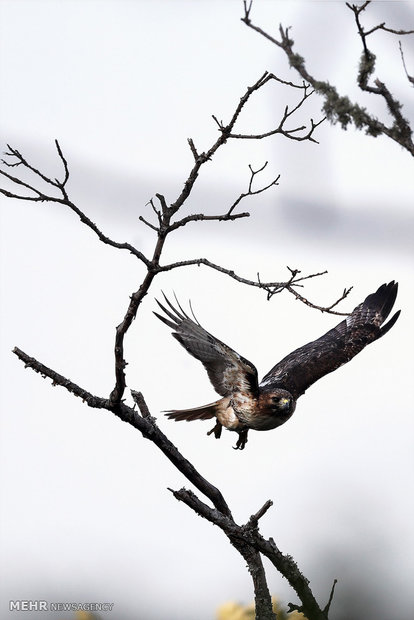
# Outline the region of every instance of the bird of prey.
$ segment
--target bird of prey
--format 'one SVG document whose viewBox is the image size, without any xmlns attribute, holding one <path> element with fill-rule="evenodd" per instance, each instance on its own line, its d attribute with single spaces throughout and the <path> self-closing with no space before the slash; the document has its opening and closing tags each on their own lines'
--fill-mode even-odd
<svg viewBox="0 0 414 620">
<path fill-rule="evenodd" d="M 161 321 L 174 330 L 173 335 L 191 355 L 202 362 L 216 391 L 222 398 L 204 406 L 182 410 L 171 410 L 165 413 L 171 420 L 182 421 L 217 419 L 216 425 L 208 433 L 220 437 L 223 426 L 239 435 L 235 449 L 244 449 L 249 429 L 261 431 L 273 429 L 285 423 L 293 415 L 297 399 L 316 381 L 349 361 L 367 345 L 385 335 L 398 319 L 400 311 L 396 312 L 386 324 L 382 325 L 392 310 L 397 294 L 398 284 L 393 281 L 382 285 L 353 310 L 342 322 L 316 340 L 293 351 L 274 366 L 259 383 L 257 370 L 253 364 L 205 330 L 195 318 L 191 319 L 183 310 L 177 300 L 178 309 L 164 295 L 166 306 L 157 301 L 165 316 L 153 312 Z"/>
</svg>

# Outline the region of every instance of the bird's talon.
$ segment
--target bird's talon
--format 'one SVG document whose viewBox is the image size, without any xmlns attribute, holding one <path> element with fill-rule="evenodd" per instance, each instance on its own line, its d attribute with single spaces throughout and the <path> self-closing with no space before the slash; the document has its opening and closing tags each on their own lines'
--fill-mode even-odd
<svg viewBox="0 0 414 620">
<path fill-rule="evenodd" d="M 217 422 L 213 428 L 209 431 L 207 433 L 208 436 L 214 433 L 215 438 L 218 439 L 221 437 L 222 428 L 222 424 L 218 421 Z"/>
<path fill-rule="evenodd" d="M 244 430 L 239 432 L 239 438 L 237 442 L 235 447 L 232 447 L 236 450 L 243 450 L 248 440 L 248 428 Z"/>
<path fill-rule="evenodd" d="M 177 300 L 178 309 L 164 295 L 166 306 L 157 302 L 164 314 L 154 313 L 160 320 L 173 330 L 173 334 L 181 345 L 194 357 L 202 362 L 216 391 L 224 398 L 205 406 L 184 410 L 173 410 L 166 413 L 169 418 L 178 421 L 206 420 L 222 414 L 226 427 L 237 432 L 239 436 L 234 450 L 244 450 L 249 428 L 260 430 L 270 430 L 285 423 L 294 412 L 297 399 L 314 383 L 343 364 L 349 361 L 365 347 L 387 333 L 393 327 L 400 314 L 399 310 L 385 323 L 396 301 L 398 284 L 394 281 L 380 285 L 376 292 L 370 294 L 343 321 L 316 340 L 297 349 L 284 358 L 270 370 L 259 385 L 255 366 L 202 328 L 194 316 L 195 322 L 187 315 Z M 222 425 L 217 419 L 216 425 L 207 434 L 213 434 L 217 438 L 221 437 Z M 300 272 L 291 269 L 292 278 Z M 341 299 L 347 296 L 350 289 L 345 291 Z"/>
</svg>

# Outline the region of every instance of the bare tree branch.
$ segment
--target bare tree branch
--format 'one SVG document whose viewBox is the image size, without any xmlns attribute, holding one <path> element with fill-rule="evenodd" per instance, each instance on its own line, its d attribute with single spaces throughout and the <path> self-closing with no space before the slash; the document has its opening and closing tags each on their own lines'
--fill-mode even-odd
<svg viewBox="0 0 414 620">
<path fill-rule="evenodd" d="M 269 509 L 269 508 L 273 506 L 273 501 L 268 499 L 265 503 L 255 514 L 251 515 L 251 516 L 248 522 L 248 526 L 253 528 L 257 528 L 259 519 L 263 517 Z"/>
<path fill-rule="evenodd" d="M 233 137 L 233 129 L 243 109 L 253 94 L 262 88 L 271 81 L 276 81 L 285 84 L 291 85 L 290 83 L 281 80 L 271 73 L 265 72 L 253 85 L 249 87 L 241 98 L 229 122 L 225 124 L 213 115 L 213 118 L 217 124 L 220 132 L 220 136 L 206 152 L 199 154 L 195 148 L 194 143 L 190 138 L 188 141 L 195 160 L 194 165 L 189 174 L 182 191 L 174 203 L 170 205 L 168 213 L 172 215 L 181 207 L 190 194 L 197 178 L 201 166 L 211 159 L 216 152 L 228 139 Z M 286 132 L 280 131 L 284 136 L 292 139 L 292 136 Z M 306 100 L 306 96 L 297 107 L 298 108 Z M 298 88 L 305 88 L 303 85 Z"/>
<path fill-rule="evenodd" d="M 329 599 L 323 611 L 327 617 L 328 615 L 331 604 L 332 603 L 336 585 L 338 580 L 336 579 L 334 579 L 330 594 Z"/>
<path fill-rule="evenodd" d="M 230 517 L 231 512 L 220 491 L 203 477 L 188 460 L 184 458 L 175 446 L 162 432 L 158 427 L 155 420 L 150 414 L 142 394 L 134 391 L 133 395 L 140 408 L 142 415 L 124 403 L 114 404 L 108 399 L 95 396 L 60 374 L 46 366 L 16 347 L 12 351 L 24 364 L 26 368 L 30 368 L 45 378 L 50 378 L 55 386 L 64 387 L 67 391 L 83 400 L 89 407 L 108 410 L 114 414 L 123 421 L 128 423 L 141 432 L 144 437 L 152 441 L 167 457 L 184 476 L 202 493 L 208 498 L 220 513 Z"/>
<path fill-rule="evenodd" d="M 286 289 L 295 296 L 298 300 L 312 308 L 320 311 L 324 313 L 328 313 L 342 316 L 346 316 L 350 313 L 337 312 L 332 309 L 335 307 L 348 296 L 351 291 L 353 287 L 352 286 L 344 290 L 341 296 L 334 302 L 330 305 L 325 307 L 315 304 L 311 302 L 306 298 L 298 293 L 295 289 L 292 288 L 292 285 L 287 285 Z M 312 275 L 308 277 L 313 277 Z"/>
<path fill-rule="evenodd" d="M 9 167 L 15 167 L 22 166 L 32 172 L 46 183 L 51 185 L 59 189 L 66 184 L 69 177 L 67 166 L 57 140 L 55 140 L 55 143 L 58 153 L 64 164 L 65 172 L 65 178 L 61 183 L 57 180 L 52 180 L 30 164 L 28 162 L 17 149 L 12 148 L 9 144 L 7 146 L 10 151 L 5 152 L 5 156 L 16 159 L 12 161 L 1 159 L 2 163 Z"/>
<path fill-rule="evenodd" d="M 8 146 L 9 151 L 4 155 L 15 159 L 15 161 L 2 160 L 3 164 L 9 167 L 14 167 L 21 166 L 30 171 L 47 183 L 60 191 L 61 197 L 46 194 L 38 189 L 32 184 L 24 182 L 18 178 L 0 169 L 0 175 L 8 179 L 13 183 L 19 186 L 25 187 L 38 195 L 34 197 L 18 194 L 0 187 L 0 193 L 10 198 L 32 201 L 49 202 L 61 204 L 67 207 L 77 214 L 82 223 L 92 230 L 102 242 L 118 249 L 125 249 L 148 266 L 150 262 L 142 253 L 129 243 L 120 243 L 113 240 L 103 234 L 96 224 L 91 221 L 74 203 L 69 200 L 65 187 L 69 177 L 69 169 L 61 148 L 57 140 L 55 140 L 56 148 L 64 166 L 65 175 L 63 181 L 54 180 L 54 181 L 28 163 L 18 150 Z"/>
<path fill-rule="evenodd" d="M 198 514 L 219 527 L 228 537 L 233 545 L 240 551 L 238 544 L 242 542 L 251 546 L 266 557 L 288 581 L 298 595 L 302 602 L 301 606 L 290 604 L 291 607 L 303 612 L 308 620 L 326 620 L 327 617 L 316 601 L 309 586 L 309 582 L 303 575 L 291 556 L 284 554 L 279 550 L 272 538 L 266 539 L 262 536 L 254 522 L 240 526 L 236 524 L 233 518 L 224 517 L 201 501 L 191 490 L 181 489 L 177 491 L 172 491 L 176 499 L 183 502 Z M 256 606 L 258 601 L 256 597 Z"/>
<path fill-rule="evenodd" d="M 226 275 L 240 283 L 262 289 L 267 292 L 267 299 L 269 300 L 275 295 L 280 293 L 285 290 L 292 294 L 294 297 L 309 307 L 320 311 L 326 313 L 343 316 L 347 316 L 350 312 L 339 312 L 332 309 L 347 297 L 352 288 L 346 289 L 344 291 L 338 299 L 328 306 L 323 306 L 315 304 L 305 297 L 301 295 L 295 290 L 294 286 L 301 286 L 300 282 L 324 275 L 328 273 L 327 271 L 320 272 L 303 276 L 299 278 L 295 277 L 302 271 L 298 270 L 290 270 L 293 276 L 285 282 L 261 282 L 259 274 L 257 281 L 251 280 L 237 275 L 233 270 L 225 268 L 210 261 L 204 258 L 199 258 L 180 261 L 165 265 L 160 265 L 157 271 L 161 272 L 183 267 L 204 265 Z"/>
<path fill-rule="evenodd" d="M 269 500 L 245 525 L 239 526 L 234 520 L 227 503 L 218 489 L 204 478 L 160 430 L 150 412 L 142 394 L 133 390 L 132 395 L 140 410 L 142 415 L 122 402 L 115 405 L 108 399 L 95 396 L 16 347 L 13 351 L 25 365 L 43 376 L 52 379 L 53 385 L 61 386 L 74 395 L 79 397 L 91 407 L 110 411 L 123 421 L 140 431 L 143 437 L 153 442 L 192 484 L 212 502 L 214 509 L 201 501 L 192 491 L 184 489 L 172 491 L 175 497 L 186 504 L 199 514 L 222 529 L 232 544 L 245 559 L 253 579 L 255 591 L 256 607 L 265 611 L 256 618 L 274 620 L 270 596 L 260 555 L 264 554 L 289 581 L 303 603 L 302 609 L 309 620 L 326 620 L 326 616 L 317 603 L 306 580 L 291 557 L 280 552 L 272 539 L 266 540 L 259 534 L 258 521 L 272 505 Z"/>
<path fill-rule="evenodd" d="M 360 24 L 358 20 L 357 23 L 359 32 L 363 37 L 363 42 L 365 47 L 365 38 L 369 35 L 378 30 L 381 30 L 395 34 L 404 35 L 409 34 L 413 34 L 414 30 L 410 30 L 394 29 L 386 27 L 384 22 L 380 24 L 375 26 L 368 31 L 364 31 Z M 372 0 L 368 0 L 361 5 L 357 5 L 346 2 L 346 6 L 352 11 L 353 11 L 356 17 L 359 18 L 359 15 L 368 7 Z"/>
<path fill-rule="evenodd" d="M 177 491 L 170 489 L 176 499 L 183 502 L 198 514 L 207 520 L 216 525 L 224 532 L 229 539 L 231 543 L 244 558 L 246 561 L 248 569 L 252 576 L 254 584 L 256 609 L 263 609 L 262 615 L 256 617 L 262 620 L 277 620 L 272 608 L 272 603 L 270 593 L 267 586 L 266 579 L 260 554 L 252 543 L 251 538 L 248 526 L 238 526 L 232 517 L 225 517 L 218 512 L 212 509 L 203 502 L 191 491 L 183 488 Z"/>
<path fill-rule="evenodd" d="M 236 134 L 232 133 L 229 137 L 237 139 L 263 139 L 278 134 L 280 134 L 293 140 L 300 141 L 308 140 L 317 143 L 319 142 L 312 137 L 315 130 L 327 117 L 323 117 L 319 122 L 315 123 L 311 117 L 310 121 L 311 125 L 307 133 L 299 136 L 293 134 L 306 129 L 305 125 L 291 129 L 285 129 L 284 127 L 285 123 L 304 103 L 314 92 L 314 90 L 309 91 L 309 85 L 303 82 L 302 86 L 296 85 L 295 86 L 303 89 L 303 94 L 302 98 L 296 106 L 289 110 L 288 106 L 285 107 L 284 113 L 278 127 L 273 130 L 260 134 Z"/>
<path fill-rule="evenodd" d="M 303 93 L 301 100 L 290 111 L 287 105 L 281 120 L 275 129 L 259 134 L 241 134 L 230 132 L 227 138 L 240 139 L 261 139 L 278 134 L 282 135 L 287 138 L 298 141 L 303 141 L 307 140 L 318 143 L 312 136 L 315 130 L 325 119 L 324 117 L 316 123 L 311 119 L 311 126 L 307 133 L 300 136 L 293 135 L 298 132 L 305 130 L 307 126 L 303 125 L 290 129 L 285 129 L 285 123 L 305 102 L 315 91 L 309 89 L 309 85 L 304 82 L 300 85 L 295 84 L 280 79 L 272 73 L 266 73 L 268 80 L 273 80 L 283 84 L 288 85 L 294 88 L 301 89 Z M 220 131 L 225 132 L 229 129 L 213 115 L 213 117 Z"/>
<path fill-rule="evenodd" d="M 250 174 L 250 178 L 247 192 L 241 193 L 238 197 L 232 204 L 226 213 L 219 215 L 207 215 L 200 213 L 187 216 L 171 224 L 168 228 L 168 232 L 170 232 L 193 221 L 231 221 L 242 218 L 248 217 L 251 215 L 247 212 L 234 214 L 233 212 L 243 199 L 249 196 L 257 195 L 268 190 L 273 186 L 277 185 L 280 178 L 280 174 L 268 184 L 257 190 L 252 190 L 252 185 L 256 175 L 263 171 L 269 162 L 265 162 L 263 166 L 257 170 L 253 170 L 252 166 L 249 164 Z"/>
<path fill-rule="evenodd" d="M 404 55 L 402 47 L 401 41 L 399 41 L 399 45 L 400 53 L 404 70 L 408 80 L 409 80 L 410 83 L 414 85 L 414 77 L 409 74 L 406 65 Z"/>
<path fill-rule="evenodd" d="M 209 149 L 200 153 L 196 148 L 192 139 L 187 139 L 194 160 L 183 188 L 174 202 L 169 204 L 163 194 L 157 193 L 148 203 L 156 217 L 156 223 L 141 215 L 138 219 L 157 234 L 151 259 L 130 244 L 117 242 L 104 235 L 83 211 L 70 200 L 67 191 L 69 176 L 69 165 L 57 140 L 55 144 L 63 169 L 63 180 L 52 179 L 28 162 L 18 150 L 9 146 L 3 164 L 8 168 L 21 168 L 47 186 L 47 190 L 38 187 L 36 183 L 24 180 L 6 170 L 0 170 L 2 176 L 11 187 L 0 188 L 1 193 L 10 198 L 36 202 L 48 202 L 64 205 L 77 214 L 83 224 L 93 231 L 103 243 L 118 249 L 126 249 L 144 264 L 146 271 L 139 287 L 131 296 L 125 315 L 116 329 L 114 350 L 115 384 L 108 398 L 97 397 L 17 348 L 13 351 L 24 364 L 81 399 L 90 407 L 109 411 L 141 432 L 143 437 L 153 442 L 183 475 L 212 503 L 213 508 L 201 501 L 193 492 L 184 489 L 173 492 L 176 498 L 186 503 L 199 514 L 219 526 L 247 563 L 254 585 L 256 605 L 256 618 L 262 620 L 275 620 L 261 555 L 266 556 L 287 579 L 299 596 L 308 620 L 326 620 L 327 614 L 320 608 L 309 587 L 308 582 L 290 556 L 281 553 L 272 539 L 266 540 L 259 534 L 258 523 L 272 504 L 269 499 L 242 527 L 235 523 L 228 505 L 220 491 L 203 477 L 159 429 L 141 393 L 130 391 L 135 404 L 133 408 L 124 403 L 126 384 L 124 345 L 125 337 L 156 275 L 180 267 L 192 265 L 202 265 L 220 272 L 241 283 L 265 290 L 268 299 L 285 290 L 310 307 L 334 314 L 343 314 L 332 310 L 351 290 L 344 290 L 342 297 L 328 307 L 317 306 L 296 291 L 309 279 L 321 276 L 326 272 L 300 276 L 300 270 L 288 268 L 291 276 L 284 282 L 261 282 L 259 274 L 256 281 L 239 276 L 233 271 L 203 258 L 175 262 L 165 265 L 160 262 L 165 242 L 169 234 L 191 222 L 202 221 L 231 221 L 250 216 L 247 212 L 239 213 L 235 210 L 247 196 L 257 195 L 278 184 L 279 174 L 271 182 L 253 190 L 255 179 L 267 166 L 267 162 L 257 170 L 249 166 L 250 174 L 247 191 L 241 193 L 223 214 L 215 215 L 196 213 L 173 221 L 176 214 L 190 196 L 201 169 L 229 139 L 260 139 L 277 134 L 299 141 L 307 140 L 316 142 L 312 134 L 322 121 L 314 123 L 312 119 L 309 130 L 304 126 L 288 129 L 284 125 L 312 94 L 306 84 L 295 85 L 266 72 L 251 86 L 245 90 L 227 124 L 214 117 L 219 129 L 219 135 Z M 302 98 L 292 109 L 286 108 L 276 129 L 260 135 L 235 133 L 235 126 L 243 109 L 252 95 L 271 82 L 277 82 L 302 91 Z"/>
<path fill-rule="evenodd" d="M 347 296 L 342 296 L 329 306 L 324 307 L 313 303 L 294 289 L 302 281 L 326 274 L 326 271 L 295 278 L 301 272 L 297 269 L 294 278 L 284 282 L 261 282 L 259 276 L 256 281 L 239 276 L 232 270 L 216 264 L 205 258 L 200 258 L 176 262 L 162 266 L 159 261 L 166 236 L 178 228 L 195 221 L 230 221 L 250 216 L 249 212 L 234 213 L 235 209 L 244 198 L 262 193 L 279 183 L 280 175 L 263 187 L 253 191 L 252 187 L 256 176 L 264 170 L 268 162 L 255 171 L 250 165 L 250 177 L 247 191 L 240 194 L 225 214 L 217 215 L 193 214 L 171 223 L 173 213 L 162 194 L 157 193 L 156 196 L 161 206 L 161 212 L 156 208 L 152 199 L 148 202 L 158 219 L 158 227 L 141 216 L 139 219 L 158 234 L 158 240 L 151 261 L 131 244 L 117 242 L 104 235 L 96 225 L 75 204 L 70 201 L 64 188 L 69 176 L 69 169 L 57 139 L 56 144 L 60 157 L 64 163 L 65 177 L 62 182 L 52 180 L 29 164 L 17 150 L 9 146 L 9 155 L 17 158 L 17 162 L 6 162 L 10 167 L 22 165 L 65 193 L 62 198 L 46 195 L 36 189 L 33 185 L 26 183 L 0 169 L 0 174 L 17 184 L 25 187 L 39 195 L 35 197 L 24 197 L 0 188 L 0 192 L 9 197 L 20 199 L 55 202 L 67 206 L 78 215 L 81 221 L 95 232 L 103 243 L 119 249 L 126 249 L 142 261 L 148 267 L 148 272 L 139 290 L 132 294 L 129 306 L 122 322 L 118 325 L 115 346 L 116 385 L 110 397 L 114 400 L 121 400 L 125 387 L 125 370 L 126 363 L 123 357 L 123 339 L 133 320 L 140 304 L 147 292 L 156 274 L 177 268 L 193 265 L 203 265 L 227 275 L 241 283 L 264 290 L 269 301 L 274 295 L 286 290 L 309 307 L 325 312 L 341 315 L 349 314 L 333 311 L 333 308 Z"/>
<path fill-rule="evenodd" d="M 29 163 L 18 150 L 11 147 L 6 155 L 16 160 L 5 164 L 9 166 L 22 166 L 33 173 L 47 183 L 59 190 L 61 197 L 45 194 L 30 184 L 26 184 L 4 171 L 0 171 L 2 175 L 12 182 L 30 189 L 37 195 L 33 197 L 24 196 L 5 189 L 0 189 L 2 193 L 8 197 L 27 200 L 55 202 L 67 206 L 78 215 L 82 222 L 94 231 L 102 242 L 120 249 L 127 249 L 147 266 L 147 272 L 138 290 L 131 295 L 129 306 L 123 319 L 116 329 L 115 346 L 115 385 L 110 395 L 111 403 L 120 402 L 126 387 L 124 350 L 123 343 L 125 335 L 135 317 L 141 302 L 147 293 L 153 279 L 158 272 L 172 270 L 172 266 L 161 268 L 159 261 L 167 235 L 176 229 L 192 221 L 205 220 L 231 221 L 243 217 L 248 217 L 247 213 L 235 214 L 234 209 L 245 196 L 257 194 L 267 190 L 278 182 L 278 177 L 266 186 L 258 190 L 252 190 L 253 177 L 260 171 L 254 171 L 250 167 L 251 175 L 248 192 L 242 193 L 225 214 L 217 216 L 208 216 L 204 214 L 195 214 L 172 223 L 172 219 L 190 195 L 202 166 L 213 157 L 216 152 L 230 138 L 240 114 L 252 95 L 271 81 L 280 82 L 291 85 L 266 71 L 252 86 L 248 87 L 236 106 L 235 110 L 227 124 L 219 123 L 220 135 L 207 151 L 199 154 L 192 140 L 188 140 L 195 161 L 184 184 L 183 189 L 176 200 L 169 207 L 164 196 L 158 192 L 156 196 L 160 203 L 161 210 L 156 209 L 152 200 L 150 204 L 157 216 L 158 226 L 153 224 L 141 215 L 140 220 L 157 233 L 157 239 L 152 258 L 148 259 L 144 254 L 128 243 L 118 243 L 103 234 L 81 209 L 69 200 L 65 187 L 69 177 L 69 170 L 58 141 L 56 147 L 64 168 L 65 175 L 62 182 L 52 180 Z M 295 110 L 309 97 L 306 85 L 301 86 L 305 94 Z M 284 119 L 290 117 L 293 111 L 285 112 Z M 312 120 L 309 140 L 315 127 Z M 203 263 L 208 266 L 214 265 L 203 258 Z M 291 137 L 289 133 L 284 132 L 285 137 Z M 224 274 L 231 271 L 222 269 Z M 267 290 L 269 300 L 272 295 Z M 174 266 L 179 266 L 177 262 Z"/>
<path fill-rule="evenodd" d="M 147 226 L 156 232 L 160 231 L 158 230 L 160 229 L 156 226 L 152 224 L 143 217 L 144 216 L 139 216 L 139 220 L 141 221 Z"/>
</svg>

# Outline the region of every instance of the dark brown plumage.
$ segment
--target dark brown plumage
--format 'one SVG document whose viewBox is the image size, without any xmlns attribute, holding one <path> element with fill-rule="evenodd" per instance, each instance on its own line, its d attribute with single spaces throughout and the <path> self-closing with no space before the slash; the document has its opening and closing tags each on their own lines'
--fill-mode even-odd
<svg viewBox="0 0 414 620">
<path fill-rule="evenodd" d="M 177 301 L 178 309 L 165 297 L 166 307 L 157 301 L 164 315 L 153 313 L 174 331 L 173 335 L 190 354 L 202 362 L 216 391 L 223 398 L 205 406 L 184 410 L 170 410 L 166 415 L 175 421 L 217 418 L 216 426 L 208 433 L 220 437 L 223 426 L 240 434 L 235 449 L 243 449 L 247 441 L 248 430 L 270 430 L 286 422 L 294 412 L 297 399 L 316 381 L 349 361 L 367 345 L 378 339 L 390 330 L 398 318 L 400 311 L 396 312 L 387 324 L 383 324 L 393 308 L 397 294 L 398 284 L 393 281 L 379 287 L 377 291 L 366 298 L 345 320 L 316 340 L 297 349 L 284 358 L 269 371 L 259 384 L 256 367 L 232 349 L 210 334 L 194 319 L 188 316 Z"/>
</svg>

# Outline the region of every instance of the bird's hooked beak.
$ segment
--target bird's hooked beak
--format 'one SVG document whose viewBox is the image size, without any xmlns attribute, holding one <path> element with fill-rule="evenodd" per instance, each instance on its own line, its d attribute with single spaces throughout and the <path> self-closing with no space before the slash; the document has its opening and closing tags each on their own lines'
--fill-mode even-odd
<svg viewBox="0 0 414 620">
<path fill-rule="evenodd" d="M 280 402 L 281 409 L 282 408 L 289 408 L 291 401 L 291 399 L 286 397 L 282 397 L 279 402 Z"/>
</svg>

